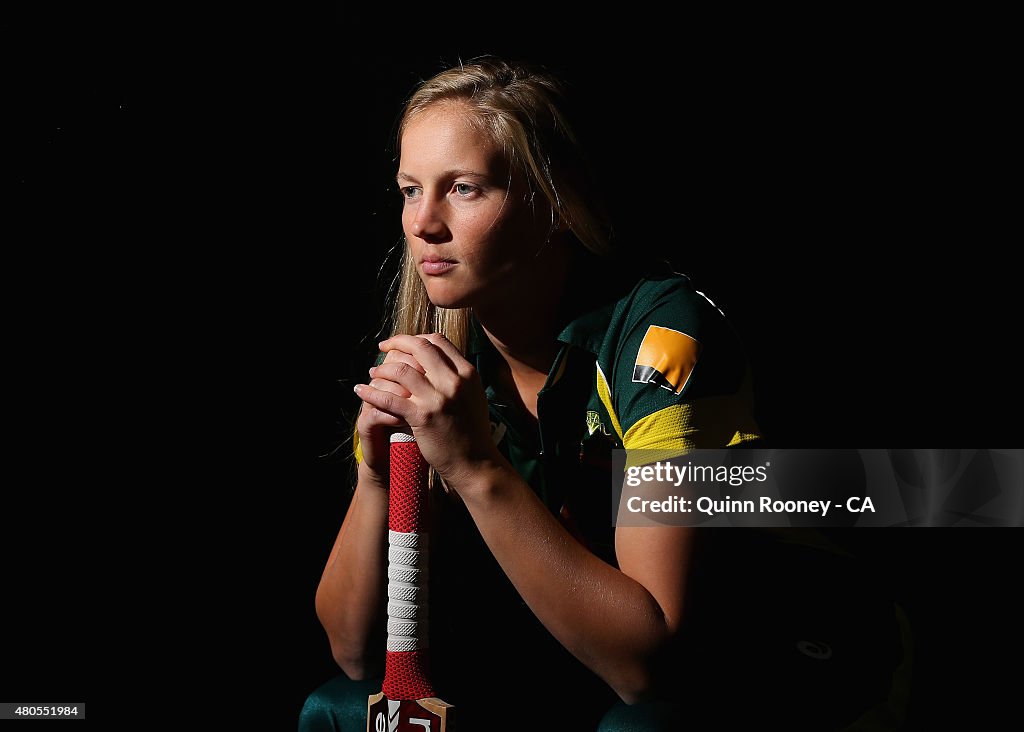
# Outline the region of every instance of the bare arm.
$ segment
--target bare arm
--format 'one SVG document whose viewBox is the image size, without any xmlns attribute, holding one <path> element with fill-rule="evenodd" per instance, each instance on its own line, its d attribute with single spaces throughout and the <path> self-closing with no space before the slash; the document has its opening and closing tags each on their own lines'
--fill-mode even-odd
<svg viewBox="0 0 1024 732">
<path fill-rule="evenodd" d="M 607 682 L 627 704 L 639 701 L 653 688 L 652 661 L 679 630 L 683 619 L 683 600 L 693 544 L 693 528 L 666 527 L 620 528 L 616 531 L 616 553 L 620 569 L 608 565 L 576 541 L 511 467 L 496 465 L 480 471 L 478 481 L 458 489 L 490 549 L 531 610 L 569 651 Z"/>
<path fill-rule="evenodd" d="M 387 540 L 387 491 L 361 463 L 356 490 L 326 565 L 316 593 L 316 611 L 330 641 L 333 656 L 344 672 L 355 681 L 381 673 L 378 667 L 381 659 L 367 652 L 373 641 L 382 637 L 386 591 Z"/>
</svg>

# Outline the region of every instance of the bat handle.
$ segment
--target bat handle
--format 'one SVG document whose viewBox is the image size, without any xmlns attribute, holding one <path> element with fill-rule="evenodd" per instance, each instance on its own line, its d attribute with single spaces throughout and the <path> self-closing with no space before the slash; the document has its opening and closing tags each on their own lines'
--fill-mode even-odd
<svg viewBox="0 0 1024 732">
<path fill-rule="evenodd" d="M 390 478 L 388 522 L 389 534 L 387 653 L 383 693 L 391 700 L 414 700 L 435 696 L 429 676 L 427 600 L 428 584 L 428 559 L 427 510 L 429 466 L 423 457 L 413 436 L 403 433 L 394 433 L 390 439 Z"/>
</svg>

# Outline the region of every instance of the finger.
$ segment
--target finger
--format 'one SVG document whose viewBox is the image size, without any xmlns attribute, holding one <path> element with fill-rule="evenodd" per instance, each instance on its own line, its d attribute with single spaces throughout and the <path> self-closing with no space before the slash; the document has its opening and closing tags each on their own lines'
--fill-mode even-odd
<svg viewBox="0 0 1024 732">
<path fill-rule="evenodd" d="M 409 398 L 404 398 L 390 392 L 380 390 L 366 384 L 355 384 L 354 390 L 358 397 L 364 402 L 389 415 L 408 421 L 408 417 L 415 411 L 415 407 Z"/>
<path fill-rule="evenodd" d="M 387 413 L 365 402 L 362 405 L 360 417 L 357 421 L 357 426 L 362 433 L 367 433 L 370 429 L 381 426 L 393 428 L 404 428 L 408 425 L 403 419 Z"/>
<path fill-rule="evenodd" d="M 376 378 L 369 381 L 369 385 L 381 391 L 387 391 L 406 398 L 411 396 L 411 392 L 399 383 L 383 378 Z"/>
<path fill-rule="evenodd" d="M 361 429 L 368 430 L 381 426 L 404 429 L 409 426 L 404 420 L 386 412 L 382 411 L 368 402 L 362 402 L 357 424 Z"/>
<path fill-rule="evenodd" d="M 382 351 L 389 352 L 396 349 L 412 355 L 425 369 L 425 374 L 434 371 L 441 373 L 447 372 L 458 373 L 457 369 L 448 357 L 439 347 L 423 336 L 403 335 L 395 335 L 379 344 Z"/>
<path fill-rule="evenodd" d="M 399 362 L 406 363 L 422 373 L 426 371 L 412 355 L 399 350 L 393 350 L 386 353 L 382 363 L 392 363 Z"/>
<path fill-rule="evenodd" d="M 371 368 L 370 373 L 374 380 L 385 380 L 393 382 L 400 387 L 406 389 L 410 394 L 423 398 L 427 398 L 437 390 L 428 377 L 405 363 L 391 363 Z"/>
<path fill-rule="evenodd" d="M 448 358 L 459 375 L 465 377 L 475 368 L 465 357 L 453 343 L 444 336 L 438 333 L 424 334 L 421 337 L 425 338 L 439 348 Z"/>
</svg>

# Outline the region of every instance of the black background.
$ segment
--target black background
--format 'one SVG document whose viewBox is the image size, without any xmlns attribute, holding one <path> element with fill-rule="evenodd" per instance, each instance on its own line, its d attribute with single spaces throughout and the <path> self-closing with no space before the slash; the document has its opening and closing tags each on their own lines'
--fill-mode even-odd
<svg viewBox="0 0 1024 732">
<path fill-rule="evenodd" d="M 417 81 L 460 59 L 491 53 L 543 63 L 566 79 L 581 111 L 579 129 L 608 192 L 620 244 L 659 250 L 718 304 L 741 333 L 754 367 L 759 422 L 778 447 L 1013 447 L 1020 440 L 1015 283 L 1003 252 L 1012 243 L 999 220 L 1011 194 L 999 171 L 1006 134 L 1004 100 L 989 70 L 1000 66 L 999 48 L 921 48 L 864 37 L 749 43 L 722 32 L 701 47 L 682 42 L 458 42 L 399 36 L 351 43 L 364 30 L 343 19 L 287 25 L 269 36 L 215 37 L 198 56 L 187 43 L 147 50 L 141 34 L 109 61 L 83 68 L 68 57 L 28 56 L 12 169 L 21 204 L 38 224 L 26 254 L 48 307 L 36 309 L 59 337 L 19 364 L 45 380 L 47 440 L 21 439 L 37 468 L 83 429 L 64 415 L 106 399 L 65 400 L 67 354 L 87 353 L 99 392 L 128 397 L 117 449 L 86 449 L 99 466 L 86 469 L 59 451 L 61 470 L 120 488 L 115 500 L 68 494 L 63 522 L 75 527 L 75 511 L 117 509 L 115 542 L 100 528 L 70 537 L 44 520 L 18 533 L 8 512 L 4 571 L 32 590 L 11 601 L 2 661 L 6 700 L 86 697 L 96 711 L 141 679 L 164 678 L 180 643 L 189 669 L 158 689 L 188 698 L 229 700 L 243 713 L 290 728 L 307 692 L 336 672 L 312 606 L 317 580 L 344 512 L 351 479 L 345 453 L 356 401 L 350 389 L 368 367 L 384 302 L 381 265 L 400 234 L 392 133 L 401 105 Z M 863 530 L 851 537 L 893 587 L 910 614 L 919 642 L 912 712 L 915 728 L 981 721 L 1016 703 L 1005 692 L 1013 678 L 1020 603 L 1010 604 L 1019 534 L 1012 530 Z M 114 570 L 109 590 L 85 570 L 79 537 Z M 96 676 L 98 657 L 132 645 L 122 673 Z M 61 571 L 76 592 L 48 588 L 39 568 Z M 46 341 L 30 324 L 11 334 L 37 346 Z M 97 606 L 108 623 L 86 620 Z M 42 419 L 29 408 L 24 425 Z M 124 483 L 111 477 L 129 465 Z"/>
</svg>

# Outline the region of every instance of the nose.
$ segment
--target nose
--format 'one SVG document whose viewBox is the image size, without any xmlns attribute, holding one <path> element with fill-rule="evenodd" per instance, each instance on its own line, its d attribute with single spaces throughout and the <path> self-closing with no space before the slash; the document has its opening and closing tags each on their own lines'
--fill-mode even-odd
<svg viewBox="0 0 1024 732">
<path fill-rule="evenodd" d="M 450 235 L 444 217 L 443 202 L 428 199 L 425 195 L 417 207 L 410 228 L 413 235 L 428 242 L 445 240 Z"/>
</svg>

